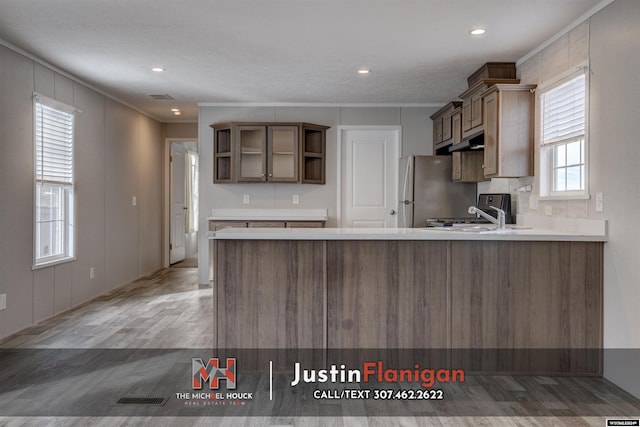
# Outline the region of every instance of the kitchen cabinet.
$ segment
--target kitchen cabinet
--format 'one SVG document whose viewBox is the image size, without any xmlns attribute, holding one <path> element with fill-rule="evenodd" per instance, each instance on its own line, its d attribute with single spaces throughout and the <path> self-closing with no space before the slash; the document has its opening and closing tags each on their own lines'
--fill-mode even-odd
<svg viewBox="0 0 640 427">
<path fill-rule="evenodd" d="M 520 81 L 515 79 L 485 78 L 487 79 L 480 79 L 459 96 L 462 100 L 462 138 L 467 139 L 481 134 L 484 130 L 484 110 L 483 95 L 489 88 L 496 84 L 516 84 Z"/>
<path fill-rule="evenodd" d="M 455 182 L 479 182 L 489 180 L 484 176 L 484 172 L 482 167 L 484 160 L 484 153 L 481 151 L 460 151 L 452 153 L 452 180 Z"/>
<path fill-rule="evenodd" d="M 210 126 L 214 129 L 214 183 L 274 182 L 325 184 L 326 126 L 303 123 L 233 123 L 216 123 Z"/>
<path fill-rule="evenodd" d="M 325 223 L 324 221 L 284 221 L 253 220 L 249 221 L 209 221 L 209 230 L 214 231 L 226 228 L 323 228 Z"/>
<path fill-rule="evenodd" d="M 446 153 L 446 147 L 452 144 L 454 137 L 454 115 L 461 103 L 462 102 L 450 102 L 435 113 L 430 117 L 433 122 L 433 143 L 435 154 L 442 154 Z"/>
<path fill-rule="evenodd" d="M 459 96 L 462 101 L 462 138 L 465 139 L 477 135 L 483 131 L 483 102 L 482 95 L 485 90 L 491 86 L 498 83 L 520 83 L 516 78 L 516 70 L 515 63 L 501 62 L 488 62 L 475 71 L 467 80 L 468 84 L 468 89 Z"/>
<path fill-rule="evenodd" d="M 495 84 L 483 93 L 484 149 L 484 175 L 489 178 L 498 177 L 520 177 L 533 175 L 533 145 L 534 99 L 533 90 L 537 85 L 503 84 Z"/>
</svg>

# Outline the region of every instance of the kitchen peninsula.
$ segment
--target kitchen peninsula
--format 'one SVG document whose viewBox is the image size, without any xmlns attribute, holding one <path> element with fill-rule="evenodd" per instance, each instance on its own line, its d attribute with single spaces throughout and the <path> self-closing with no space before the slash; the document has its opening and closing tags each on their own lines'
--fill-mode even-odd
<svg viewBox="0 0 640 427">
<path fill-rule="evenodd" d="M 531 228 L 514 229 L 505 231 L 462 231 L 438 229 L 258 229 L 227 229 L 209 233 L 216 247 L 212 261 L 215 265 L 214 295 L 216 307 L 214 322 L 217 348 L 358 349 L 450 349 L 450 362 L 469 371 L 537 374 L 602 375 L 603 246 L 607 235 Z"/>
</svg>

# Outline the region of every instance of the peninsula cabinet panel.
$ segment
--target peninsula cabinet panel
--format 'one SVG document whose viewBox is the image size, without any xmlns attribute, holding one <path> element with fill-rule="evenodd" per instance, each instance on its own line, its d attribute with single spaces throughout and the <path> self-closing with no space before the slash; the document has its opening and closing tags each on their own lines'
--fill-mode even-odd
<svg viewBox="0 0 640 427">
<path fill-rule="evenodd" d="M 327 337 L 329 349 L 367 348 L 372 349 L 445 349 L 448 345 L 448 243 L 441 241 L 327 241 Z"/>
<path fill-rule="evenodd" d="M 601 351 L 603 342 L 602 333 L 602 304 L 603 244 L 590 242 L 558 242 L 452 241 L 452 251 L 461 262 L 451 272 L 451 297 L 455 304 L 452 308 L 452 344 L 453 350 L 453 365 L 474 372 L 601 375 L 602 371 Z"/>
<path fill-rule="evenodd" d="M 325 340 L 324 333 L 325 299 L 324 284 L 324 241 L 293 241 L 217 240 L 216 254 L 220 254 L 216 263 L 216 284 L 214 292 L 216 296 L 217 349 L 243 348 L 248 349 L 323 349 Z M 275 367 L 290 368 L 300 355 L 294 351 L 276 353 Z M 250 366 L 264 361 L 243 361 L 244 366 Z M 308 357 L 318 357 L 319 352 L 309 352 Z M 256 358 L 264 356 L 256 351 Z"/>
</svg>

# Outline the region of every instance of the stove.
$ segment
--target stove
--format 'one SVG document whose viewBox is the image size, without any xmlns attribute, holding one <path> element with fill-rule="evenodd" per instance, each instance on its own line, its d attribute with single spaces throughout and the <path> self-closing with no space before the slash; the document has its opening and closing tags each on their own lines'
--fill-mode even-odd
<svg viewBox="0 0 640 427">
<path fill-rule="evenodd" d="M 456 218 L 431 218 L 426 220 L 426 227 L 453 227 L 454 225 L 467 224 L 484 224 L 490 222 L 483 218 L 469 217 L 458 217 Z"/>
<path fill-rule="evenodd" d="M 478 197 L 478 203 L 477 207 L 486 213 L 496 218 L 497 214 L 495 210 L 491 206 L 502 209 L 505 213 L 505 222 L 510 225 L 513 219 L 511 213 L 511 201 L 510 194 L 504 193 L 499 193 L 495 194 L 480 194 Z M 480 217 L 471 216 L 473 217 L 457 217 L 431 218 L 426 220 L 426 227 L 452 227 L 456 225 L 473 224 L 486 224 L 490 222 L 485 219 Z"/>
</svg>

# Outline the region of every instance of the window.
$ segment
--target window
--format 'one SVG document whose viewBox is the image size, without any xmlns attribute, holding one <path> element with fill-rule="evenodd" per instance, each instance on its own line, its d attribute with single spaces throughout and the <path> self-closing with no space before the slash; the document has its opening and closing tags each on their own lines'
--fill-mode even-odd
<svg viewBox="0 0 640 427">
<path fill-rule="evenodd" d="M 588 198 L 586 111 L 587 113 L 587 78 L 586 67 L 579 67 L 578 71 L 570 74 L 541 89 L 540 97 L 541 115 L 540 149 L 541 169 L 541 197 L 572 199 L 571 198 Z"/>
<path fill-rule="evenodd" d="M 51 99 L 35 94 L 34 101 L 35 190 L 34 217 L 34 267 L 70 260 L 74 258 L 74 220 L 74 166 L 73 162 L 74 142 L 74 109 Z"/>
</svg>

